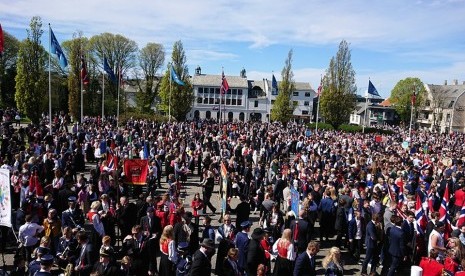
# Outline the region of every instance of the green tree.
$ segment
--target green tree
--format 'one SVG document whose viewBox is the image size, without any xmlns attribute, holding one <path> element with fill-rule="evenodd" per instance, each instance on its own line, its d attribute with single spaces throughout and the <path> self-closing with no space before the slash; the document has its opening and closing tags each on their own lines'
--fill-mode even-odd
<svg viewBox="0 0 465 276">
<path fill-rule="evenodd" d="M 161 44 L 153 43 L 148 43 L 144 48 L 140 50 L 139 59 L 139 65 L 143 75 L 143 80 L 140 80 L 136 73 L 136 83 L 139 91 L 136 95 L 136 102 L 139 109 L 141 113 L 148 113 L 152 112 L 151 108 L 155 100 L 158 91 L 159 85 L 159 78 L 155 75 L 160 69 L 164 63 L 165 55 L 163 47 Z"/>
<path fill-rule="evenodd" d="M 355 94 L 357 90 L 355 83 L 355 72 L 351 63 L 351 54 L 348 43 L 344 40 L 340 44 L 336 57 L 331 58 L 329 66 L 323 79 L 322 93 L 320 97 L 320 106 L 322 114 L 326 122 L 332 125 L 336 128 L 340 125 L 349 121 L 351 112 L 355 109 L 356 103 L 356 98 Z"/>
<path fill-rule="evenodd" d="M 399 115 L 401 120 L 406 123 L 410 122 L 410 117 L 412 106 L 412 96 L 415 90 L 416 98 L 414 109 L 419 107 L 423 105 L 425 100 L 426 95 L 426 91 L 423 82 L 418 78 L 414 78 L 410 77 L 399 81 L 395 86 L 391 92 L 390 101 L 393 105 L 396 111 Z"/>
<path fill-rule="evenodd" d="M 174 82 L 170 81 L 170 67 L 166 70 L 161 82 L 159 95 L 161 100 L 159 107 L 166 114 L 170 114 L 178 120 L 184 120 L 187 114 L 191 109 L 194 99 L 193 88 L 190 79 L 186 62 L 185 52 L 181 40 L 174 43 L 171 59 L 172 59 L 171 65 L 179 78 L 184 82 L 184 86 L 179 85 Z"/>
<path fill-rule="evenodd" d="M 20 41 L 13 36 L 7 32 L 4 32 L 4 42 L 5 48 L 3 54 L 0 58 L 0 98 L 1 106 L 6 107 L 10 107 L 16 105 L 14 98 L 15 86 L 15 79 L 17 67 L 17 57 L 20 45 Z"/>
<path fill-rule="evenodd" d="M 45 108 L 48 97 L 46 97 L 47 85 L 47 76 L 45 72 L 45 67 L 47 54 L 41 44 L 41 37 L 43 33 L 42 26 L 42 22 L 40 17 L 32 17 L 30 24 L 30 30 L 27 30 L 28 35 L 27 39 L 21 42 L 18 54 L 17 67 L 17 74 L 15 79 L 16 83 L 16 89 L 15 98 L 19 111 L 29 117 L 30 120 L 35 123 L 39 123 L 41 117 L 41 113 Z"/>
<path fill-rule="evenodd" d="M 282 80 L 279 85 L 278 94 L 277 96 L 271 112 L 271 121 L 278 121 L 283 123 L 287 123 L 292 119 L 295 106 L 292 100 L 292 96 L 295 89 L 295 82 L 293 78 L 294 77 L 292 67 L 293 50 L 292 49 L 288 52 L 288 56 L 285 61 L 285 65 L 282 70 L 281 74 Z"/>
</svg>

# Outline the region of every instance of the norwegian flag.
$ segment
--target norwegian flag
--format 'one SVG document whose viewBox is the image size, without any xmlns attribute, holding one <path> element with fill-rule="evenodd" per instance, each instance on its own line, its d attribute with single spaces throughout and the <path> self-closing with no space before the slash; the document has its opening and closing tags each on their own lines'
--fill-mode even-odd
<svg viewBox="0 0 465 276">
<path fill-rule="evenodd" d="M 221 94 L 223 95 L 228 91 L 229 87 L 229 85 L 224 74 L 224 71 L 222 71 L 222 81 L 220 91 L 221 89 Z"/>
<path fill-rule="evenodd" d="M 440 218 L 439 216 L 439 221 L 444 222 L 445 226 L 444 235 L 445 240 L 447 240 L 450 236 L 452 230 L 451 228 L 449 216 L 448 212 L 449 198 L 450 200 L 448 185 L 446 185 L 446 187 L 443 198 L 442 197 L 441 205 L 439 210 Z"/>
<path fill-rule="evenodd" d="M 462 206 L 459 217 L 457 224 L 457 227 L 462 227 L 460 226 L 465 225 L 465 205 L 463 206 Z"/>
<path fill-rule="evenodd" d="M 320 96 L 322 91 L 322 77 L 320 80 L 320 84 L 317 91 L 317 96 Z"/>
<path fill-rule="evenodd" d="M 113 150 L 110 149 L 107 155 L 107 166 L 109 170 L 117 170 L 118 161 L 118 157 L 114 154 Z"/>
<path fill-rule="evenodd" d="M 418 227 L 417 227 L 419 232 L 423 234 L 425 233 L 427 224 L 427 218 L 423 208 L 421 200 L 419 195 L 417 193 L 416 197 L 415 216 L 416 222 Z"/>
<path fill-rule="evenodd" d="M 87 67 L 85 61 L 84 55 L 81 55 L 81 70 L 80 72 L 81 80 L 84 85 L 88 85 L 90 83 L 89 78 L 87 71 Z"/>
</svg>

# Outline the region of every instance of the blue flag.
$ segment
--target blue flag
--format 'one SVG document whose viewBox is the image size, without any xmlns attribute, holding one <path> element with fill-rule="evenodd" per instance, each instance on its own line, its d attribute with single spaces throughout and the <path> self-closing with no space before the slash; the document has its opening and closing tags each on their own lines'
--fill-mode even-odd
<svg viewBox="0 0 465 276">
<path fill-rule="evenodd" d="M 368 94 L 376 96 L 380 96 L 377 90 L 372 83 L 370 79 L 369 81 L 368 92 Z"/>
<path fill-rule="evenodd" d="M 59 60 L 60 66 L 63 68 L 65 68 L 68 64 L 67 60 L 62 49 L 53 32 L 51 28 L 50 27 L 51 39 L 51 52 L 52 54 L 56 54 Z"/>
<path fill-rule="evenodd" d="M 144 159 L 149 159 L 149 155 L 150 157 L 148 147 L 148 143 L 146 140 L 144 143 L 143 153 L 144 155 Z"/>
<path fill-rule="evenodd" d="M 278 93 L 278 84 L 276 79 L 273 73 L 272 78 L 272 93 L 273 95 L 277 95 Z"/>
<path fill-rule="evenodd" d="M 109 79 L 114 83 L 118 82 L 117 81 L 117 79 L 113 71 L 110 67 L 106 58 L 104 58 L 104 70 L 108 75 Z"/>
<path fill-rule="evenodd" d="M 183 86 L 186 84 L 181 80 L 180 80 L 175 71 L 173 67 L 174 66 L 170 66 L 170 72 L 171 80 L 172 80 L 178 84 L 179 85 Z"/>
</svg>

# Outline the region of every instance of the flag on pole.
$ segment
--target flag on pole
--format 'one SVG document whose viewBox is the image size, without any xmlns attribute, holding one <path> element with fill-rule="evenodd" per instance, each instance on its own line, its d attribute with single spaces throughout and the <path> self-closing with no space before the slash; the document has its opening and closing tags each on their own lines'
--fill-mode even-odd
<svg viewBox="0 0 465 276">
<path fill-rule="evenodd" d="M 109 79 L 114 83 L 118 82 L 117 81 L 117 79 L 111 67 L 110 67 L 106 58 L 104 58 L 104 70 L 108 75 Z"/>
<path fill-rule="evenodd" d="M 68 64 L 67 60 L 61 47 L 53 32 L 53 31 L 50 27 L 51 41 L 51 52 L 52 54 L 56 54 L 59 60 L 60 66 L 63 68 L 65 68 Z"/>
<path fill-rule="evenodd" d="M 171 80 L 172 80 L 178 84 L 179 85 L 183 86 L 186 84 L 181 80 L 180 79 L 176 73 L 173 66 L 172 65 L 170 66 L 170 70 Z"/>
<path fill-rule="evenodd" d="M 441 205 L 439 210 L 440 218 L 439 216 L 439 221 L 443 222 L 445 226 L 444 233 L 444 237 L 446 241 L 449 238 L 452 231 L 448 212 L 449 199 L 449 192 L 448 185 L 446 185 L 446 187 L 443 198 L 442 197 Z"/>
<path fill-rule="evenodd" d="M 145 141 L 144 144 L 143 153 L 144 159 L 149 159 L 150 156 L 148 146 L 148 141 Z"/>
<path fill-rule="evenodd" d="M 88 85 L 89 83 L 89 77 L 87 71 L 87 69 L 85 61 L 84 55 L 81 55 L 81 80 L 84 85 Z"/>
<path fill-rule="evenodd" d="M 222 71 L 222 81 L 220 91 L 222 96 L 223 95 L 228 91 L 229 88 L 229 85 L 224 74 L 224 71 Z"/>
<path fill-rule="evenodd" d="M 318 98 L 321 94 L 322 90 L 322 78 L 320 78 L 320 84 L 318 88 L 317 94 Z"/>
<path fill-rule="evenodd" d="M 416 103 L 416 91 L 414 90 L 412 95 L 411 98 L 411 104 L 413 107 Z"/>
<path fill-rule="evenodd" d="M 272 76 L 272 93 L 273 95 L 277 95 L 278 93 L 278 84 L 276 79 L 273 73 Z"/>
<path fill-rule="evenodd" d="M 421 200 L 419 195 L 417 193 L 416 198 L 415 216 L 416 222 L 418 227 L 417 227 L 420 232 L 420 233 L 424 234 L 426 231 L 427 221 L 428 223 L 427 218 L 423 208 Z"/>
<path fill-rule="evenodd" d="M 120 86 L 124 86 L 125 85 L 124 76 L 123 71 L 122 73 L 122 69 L 121 65 L 118 69 L 119 83 Z"/>
<path fill-rule="evenodd" d="M 369 81 L 368 90 L 368 94 L 376 96 L 380 96 L 377 90 L 373 84 L 372 83 L 370 79 Z"/>
<path fill-rule="evenodd" d="M 2 57 L 4 50 L 4 38 L 3 31 L 0 23 L 0 57 Z"/>
</svg>

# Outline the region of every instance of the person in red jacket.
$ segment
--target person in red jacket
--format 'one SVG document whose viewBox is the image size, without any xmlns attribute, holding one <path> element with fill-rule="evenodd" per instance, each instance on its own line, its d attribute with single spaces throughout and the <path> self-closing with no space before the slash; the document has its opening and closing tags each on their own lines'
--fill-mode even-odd
<svg viewBox="0 0 465 276">
<path fill-rule="evenodd" d="M 423 270 L 423 276 L 442 276 L 442 272 L 444 268 L 444 266 L 436 260 L 438 254 L 437 250 L 433 249 L 431 249 L 429 253 L 429 257 L 423 257 L 420 262 L 419 265 Z"/>
</svg>

